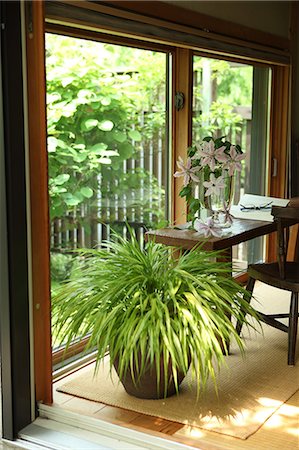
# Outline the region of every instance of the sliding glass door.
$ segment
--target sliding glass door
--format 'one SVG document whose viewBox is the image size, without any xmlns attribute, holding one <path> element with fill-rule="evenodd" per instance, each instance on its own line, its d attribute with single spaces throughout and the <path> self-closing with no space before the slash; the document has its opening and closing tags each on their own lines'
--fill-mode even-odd
<svg viewBox="0 0 299 450">
<path fill-rule="evenodd" d="M 185 219 L 185 204 L 179 196 L 179 183 L 174 183 L 172 175 L 178 155 L 185 158 L 187 148 L 191 141 L 192 105 L 191 101 L 192 57 L 195 47 L 199 50 L 194 59 L 194 73 L 203 69 L 196 67 L 201 51 L 212 51 L 213 46 L 204 47 L 204 41 L 192 34 L 192 26 L 178 41 L 179 33 L 173 33 L 173 25 L 167 41 L 162 38 L 159 28 L 127 20 L 135 26 L 123 34 L 117 8 L 111 16 L 119 21 L 100 30 L 100 22 L 106 15 L 96 10 L 102 6 L 96 4 L 91 11 L 85 2 L 65 6 L 62 21 L 61 10 L 54 2 L 33 2 L 26 18 L 26 47 L 27 63 L 30 184 L 30 203 L 32 238 L 32 284 L 34 335 L 35 378 L 36 400 L 51 403 L 51 384 L 52 378 L 50 321 L 49 254 L 52 260 L 51 275 L 53 289 L 71 276 L 75 260 L 73 250 L 97 245 L 110 238 L 112 230 L 125 234 L 124 222 L 126 218 L 136 229 L 141 241 L 145 226 L 158 226 L 167 219 L 171 205 L 174 224 Z M 269 178 L 267 194 L 275 196 L 285 196 L 285 189 L 289 73 L 288 58 L 272 48 L 265 46 L 268 68 L 251 62 L 241 64 L 241 58 L 251 58 L 261 62 L 261 52 L 253 48 L 236 45 L 239 61 L 232 54 L 232 48 L 220 39 L 217 55 L 210 54 L 215 61 L 228 63 L 229 67 L 217 71 L 217 82 L 212 76 L 212 85 L 204 105 L 197 99 L 198 116 L 193 112 L 195 121 L 208 112 L 209 98 L 213 100 L 217 88 L 217 97 L 224 96 L 225 85 L 245 88 L 241 81 L 242 74 L 224 81 L 224 76 L 244 70 L 250 71 L 251 88 L 246 90 L 246 98 L 251 95 L 251 101 L 242 102 L 245 94 L 240 93 L 238 102 L 231 96 L 230 101 L 235 111 L 252 129 L 244 148 L 247 158 L 240 190 L 249 185 L 251 192 L 264 193 L 256 183 L 260 182 L 265 186 L 267 179 L 268 84 L 271 73 L 270 156 L 277 161 L 277 176 Z M 48 134 L 45 130 L 45 66 L 44 55 L 45 25 L 48 33 L 46 39 L 48 98 Z M 168 100 L 168 80 L 172 83 L 172 94 L 182 93 L 185 102 L 181 110 Z M 95 80 L 89 79 L 88 58 L 95 74 Z M 258 70 L 269 73 L 258 82 Z M 169 128 L 168 117 L 170 111 L 173 116 L 173 125 Z M 247 255 L 235 255 L 245 265 Z M 208 79 L 209 68 L 205 67 L 205 87 Z M 200 90 L 200 73 L 194 89 Z M 173 64 L 169 64 L 170 52 L 174 54 Z M 172 157 L 172 167 L 169 171 L 168 156 Z M 157 71 L 161 74 L 158 82 L 153 74 Z M 51 216 L 48 221 L 48 192 Z M 108 95 L 111 86 L 116 85 L 117 89 Z M 211 36 L 206 32 L 206 43 L 209 44 Z M 167 148 L 170 139 L 172 146 L 170 155 Z M 254 165 L 262 172 L 262 176 L 257 175 Z M 169 140 L 167 131 L 171 128 L 172 136 Z M 201 138 L 194 131 L 193 140 Z M 227 56 L 220 57 L 221 48 Z M 46 133 L 48 137 L 48 147 L 46 152 Z M 169 203 L 169 192 L 174 193 Z M 218 101 L 217 111 L 222 112 Z M 76 43 L 71 50 L 70 42 Z M 266 119 L 263 123 L 259 113 Z M 235 127 L 235 136 L 240 132 Z M 170 67 L 170 77 L 166 72 Z"/>
</svg>

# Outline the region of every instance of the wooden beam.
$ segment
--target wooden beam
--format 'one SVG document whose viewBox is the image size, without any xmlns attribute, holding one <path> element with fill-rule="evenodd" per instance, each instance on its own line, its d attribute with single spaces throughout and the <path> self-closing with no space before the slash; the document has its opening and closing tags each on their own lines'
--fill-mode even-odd
<svg viewBox="0 0 299 450">
<path fill-rule="evenodd" d="M 58 34 L 75 38 L 79 38 L 88 39 L 97 42 L 113 44 L 117 45 L 128 46 L 141 49 L 150 50 L 154 50 L 164 52 L 169 52 L 174 49 L 172 46 L 150 42 L 134 38 L 131 38 L 117 35 L 102 33 L 96 31 L 80 28 L 75 28 L 70 25 L 66 26 L 54 23 L 45 23 L 45 30 L 46 32 Z"/>
<path fill-rule="evenodd" d="M 287 180 L 288 146 L 290 145 L 288 132 L 289 122 L 289 94 L 290 68 L 287 66 L 276 66 L 272 68 L 272 94 L 270 128 L 270 164 L 269 171 L 270 175 L 269 180 L 269 192 L 271 196 L 285 198 L 287 194 Z M 273 164 L 275 159 L 277 163 Z"/>
<path fill-rule="evenodd" d="M 292 72 L 291 93 L 290 99 L 291 103 L 291 197 L 299 196 L 299 185 L 298 181 L 299 163 L 299 2 L 292 2 L 291 7 L 291 27 L 290 31 L 291 37 L 291 68 Z"/>
<path fill-rule="evenodd" d="M 176 170 L 176 162 L 180 156 L 186 161 L 187 151 L 187 147 L 191 144 L 192 134 L 192 94 L 193 82 L 192 59 L 192 52 L 187 49 L 183 49 L 177 48 L 174 59 L 174 74 L 175 72 L 173 99 L 175 98 L 175 94 L 179 92 L 184 94 L 184 104 L 183 108 L 179 110 L 173 109 L 173 133 L 174 141 L 173 164 L 173 174 Z M 173 178 L 173 223 L 178 224 L 185 223 L 186 221 L 187 208 L 185 198 L 180 198 L 179 193 L 182 187 L 182 177 L 178 178 Z"/>
<path fill-rule="evenodd" d="M 44 1 L 39 1 L 27 2 L 26 22 L 27 68 L 28 98 L 29 148 L 30 178 L 31 228 L 32 250 L 33 313 L 34 327 L 34 348 L 35 370 L 36 400 L 45 403 L 52 403 L 52 365 L 51 342 L 50 276 L 49 247 L 48 181 L 47 168 L 47 155 L 46 138 L 47 134 L 46 115 L 45 51 L 44 32 Z"/>
<path fill-rule="evenodd" d="M 271 197 L 288 198 L 288 194 L 287 190 L 288 184 L 288 174 L 289 138 L 289 97 L 290 75 L 290 70 L 289 66 L 274 66 L 272 69 L 272 89 L 271 102 L 270 125 L 270 135 L 269 146 L 270 150 L 269 161 L 269 169 L 268 192 Z M 269 236 L 267 244 L 267 257 L 268 261 L 276 261 L 276 234 Z"/>
<path fill-rule="evenodd" d="M 137 13 L 154 18 L 166 20 L 175 24 L 179 24 L 201 29 L 208 32 L 239 39 L 252 43 L 256 43 L 268 46 L 282 50 L 289 50 L 290 46 L 290 41 L 285 38 L 261 31 L 235 23 L 194 11 L 189 10 L 173 4 L 169 4 L 162 1 L 115 1 L 97 2 L 95 3 L 107 6 L 111 6 L 123 10 Z"/>
<path fill-rule="evenodd" d="M 240 32 L 237 37 L 233 37 L 228 33 L 219 33 L 218 30 L 213 31 L 205 27 L 203 23 L 199 20 L 197 24 L 183 24 L 160 18 L 155 4 L 155 16 L 150 14 L 141 14 L 137 12 L 126 10 L 113 6 L 107 2 L 96 2 L 72 0 L 60 0 L 54 1 L 48 0 L 45 5 L 47 20 L 54 23 L 64 24 L 85 28 L 115 33 L 120 33 L 125 36 L 135 36 L 147 40 L 195 49 L 204 48 L 218 54 L 238 54 L 246 59 L 251 60 L 271 62 L 281 64 L 288 64 L 290 59 L 289 48 L 289 41 L 282 45 L 283 49 L 266 45 L 271 40 L 265 36 L 259 44 L 254 41 L 256 30 L 251 33 L 252 40 L 243 40 L 243 27 L 239 26 Z M 228 31 L 236 25 L 230 23 L 224 27 Z M 170 15 L 173 5 L 167 5 Z M 179 8 L 183 17 L 186 10 Z M 196 11 L 193 16 L 197 16 Z M 210 17 L 210 21 L 215 19 Z"/>
</svg>

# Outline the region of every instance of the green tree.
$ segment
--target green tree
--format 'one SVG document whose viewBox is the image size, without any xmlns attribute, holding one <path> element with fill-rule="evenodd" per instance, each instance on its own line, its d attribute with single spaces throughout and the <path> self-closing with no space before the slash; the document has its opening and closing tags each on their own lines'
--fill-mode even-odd
<svg viewBox="0 0 299 450">
<path fill-rule="evenodd" d="M 98 209 L 99 194 L 101 198 L 100 220 L 105 221 L 107 208 L 117 195 L 126 196 L 126 206 L 130 209 L 142 208 L 142 212 L 151 210 L 152 216 L 157 221 L 164 217 L 163 201 L 164 193 L 155 176 L 141 166 L 123 168 L 129 159 L 139 160 L 141 150 L 146 151 L 144 139 L 150 139 L 165 122 L 165 109 L 163 104 L 165 87 L 165 73 L 163 73 L 163 57 L 165 70 L 165 55 L 145 51 L 54 35 L 47 35 L 46 45 L 48 125 L 49 188 L 51 217 L 61 217 L 75 210 L 83 204 Z M 141 121 L 140 111 L 146 111 L 146 117 Z"/>
<path fill-rule="evenodd" d="M 193 118 L 194 135 L 196 140 L 200 140 L 206 136 L 211 135 L 219 136 L 231 133 L 235 135 L 236 131 L 240 131 L 240 126 L 244 123 L 244 119 L 233 110 L 238 106 L 251 106 L 252 100 L 252 82 L 253 70 L 251 66 L 227 62 L 229 61 L 209 59 L 210 63 L 211 75 L 210 80 L 212 92 L 211 104 L 208 112 L 202 113 L 203 93 L 202 78 L 203 62 L 206 58 L 195 56 L 193 70 L 199 75 L 199 83 L 195 84 L 194 89 L 194 100 L 196 111 Z"/>
</svg>

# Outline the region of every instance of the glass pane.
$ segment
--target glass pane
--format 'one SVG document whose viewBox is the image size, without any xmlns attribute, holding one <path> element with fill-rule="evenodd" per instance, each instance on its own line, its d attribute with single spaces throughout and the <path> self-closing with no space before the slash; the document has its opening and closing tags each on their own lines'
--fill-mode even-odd
<svg viewBox="0 0 299 450">
<path fill-rule="evenodd" d="M 51 34 L 46 34 L 46 45 L 49 187 L 49 194 L 51 229 L 51 278 L 53 290 L 72 275 L 72 270 L 77 263 L 72 250 L 79 248 L 92 248 L 111 238 L 112 230 L 125 236 L 127 231 L 126 223 L 130 223 L 142 243 L 145 229 L 158 227 L 166 223 L 168 216 L 168 205 L 166 199 L 168 176 L 167 113 L 166 109 L 167 93 L 167 54 L 159 52 L 97 42 Z"/>
<path fill-rule="evenodd" d="M 234 62 L 194 56 L 193 63 L 193 74 L 194 78 L 193 97 L 192 143 L 201 142 L 204 137 L 209 136 L 216 138 L 223 136 L 231 143 L 240 145 L 246 156 L 241 172 L 237 172 L 235 178 L 235 188 L 233 204 L 238 204 L 241 196 L 246 193 L 264 195 L 267 181 L 266 165 L 268 149 L 269 78 L 270 74 L 270 69 Z M 247 263 L 263 259 L 264 251 L 263 239 L 259 239 L 236 246 L 233 250 L 233 258 L 238 267 L 246 269 Z"/>
</svg>

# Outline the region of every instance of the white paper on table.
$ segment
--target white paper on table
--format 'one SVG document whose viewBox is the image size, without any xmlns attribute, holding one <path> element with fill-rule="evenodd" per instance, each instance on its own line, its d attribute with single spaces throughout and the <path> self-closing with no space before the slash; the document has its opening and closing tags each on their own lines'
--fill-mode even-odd
<svg viewBox="0 0 299 450">
<path fill-rule="evenodd" d="M 238 205 L 232 205 L 230 211 L 232 216 L 237 218 L 266 221 L 273 222 L 273 217 L 271 214 L 271 206 L 285 206 L 289 203 L 289 199 L 285 199 L 254 195 L 252 194 L 245 194 L 240 200 Z M 254 206 L 259 207 L 267 204 L 272 202 L 269 209 L 253 210 L 241 210 L 240 205 L 247 206 Z"/>
</svg>

